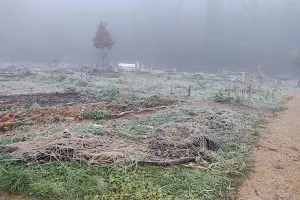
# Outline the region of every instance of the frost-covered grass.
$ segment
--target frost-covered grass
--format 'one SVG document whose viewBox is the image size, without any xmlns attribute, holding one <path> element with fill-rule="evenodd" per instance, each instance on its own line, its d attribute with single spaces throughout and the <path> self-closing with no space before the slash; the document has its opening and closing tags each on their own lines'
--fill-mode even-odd
<svg viewBox="0 0 300 200">
<path fill-rule="evenodd" d="M 255 80 L 250 79 L 243 82 L 236 77 L 232 76 L 221 77 L 212 75 L 201 76 L 201 79 L 197 78 L 192 74 L 181 74 L 175 75 L 142 73 L 144 74 L 134 73 L 126 73 L 117 78 L 108 78 L 102 77 L 92 78 L 89 84 L 88 89 L 100 94 L 108 90 L 113 91 L 117 91 L 120 93 L 119 97 L 126 95 L 133 95 L 140 98 L 150 97 L 154 95 L 181 100 L 191 99 L 192 100 L 214 100 L 216 95 L 220 93 L 230 97 L 233 101 L 229 103 L 234 103 L 257 108 L 261 108 L 279 110 L 284 101 L 289 98 L 288 96 L 281 94 L 281 90 L 274 80 Z M 188 97 L 188 90 L 191 86 L 191 95 Z"/>
<path fill-rule="evenodd" d="M 240 111 L 243 106 L 258 108 L 275 111 L 285 109 L 282 105 L 289 97 L 282 94 L 280 88 L 271 81 L 237 81 L 236 77 L 224 77 L 209 75 L 180 74 L 176 75 L 141 73 L 126 73 L 117 78 L 94 77 L 90 78 L 88 84 L 77 86 L 79 76 L 75 72 L 74 81 L 70 82 L 66 80 L 57 84 L 63 89 L 73 88 L 77 91 L 85 90 L 101 97 L 104 101 L 115 102 L 119 105 L 124 104 L 126 111 L 144 104 L 146 109 L 163 105 L 167 105 L 164 110 L 131 117 L 112 123 L 113 119 L 104 113 L 97 113 L 92 116 L 83 116 L 87 120 L 103 120 L 96 124 L 76 124 L 69 130 L 75 134 L 89 134 L 98 139 L 105 136 L 135 141 L 147 144 L 148 137 L 157 129 L 179 123 L 189 123 L 204 128 L 224 140 L 224 145 L 217 151 L 212 152 L 210 160 L 200 159 L 197 164 L 202 169 L 189 169 L 182 166 L 160 167 L 141 167 L 133 163 L 118 165 L 94 166 L 64 162 L 54 165 L 45 166 L 36 164 L 27 166 L 25 162 L 18 162 L 10 158 L 0 157 L 0 191 L 30 195 L 46 199 L 91 199 L 95 200 L 106 199 L 212 199 L 228 199 L 233 197 L 237 187 L 251 166 L 251 150 L 256 139 L 265 122 L 257 113 L 252 114 L 246 111 Z M 40 133 L 38 138 L 51 137 L 63 131 L 48 130 Z M 14 138 L 0 141 L 0 145 L 16 143 L 23 138 Z M 208 100 L 208 108 L 201 108 L 203 100 Z M 164 99 L 170 99 L 175 101 L 161 102 Z M 191 87 L 191 95 L 187 96 L 189 87 Z M 45 80 L 50 86 L 52 81 Z M 219 107 L 211 109 L 210 105 Z M 227 106 L 228 104 L 237 106 Z M 257 112 L 257 108 L 252 111 Z"/>
</svg>

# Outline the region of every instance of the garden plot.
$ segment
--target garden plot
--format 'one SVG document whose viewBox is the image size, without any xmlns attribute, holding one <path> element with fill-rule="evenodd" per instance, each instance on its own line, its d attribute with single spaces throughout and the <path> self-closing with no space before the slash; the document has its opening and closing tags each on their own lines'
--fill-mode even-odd
<svg viewBox="0 0 300 200">
<path fill-rule="evenodd" d="M 55 92 L 57 93 L 40 93 L 25 95 L 18 95 L 0 96 L 0 105 L 11 104 L 21 104 L 25 106 L 30 106 L 35 103 L 36 104 L 41 107 L 46 107 L 64 105 L 70 105 L 86 103 L 95 103 L 100 101 L 100 99 L 90 94 L 82 94 L 77 92 L 73 92 L 63 93 Z"/>
<path fill-rule="evenodd" d="M 43 93 L 59 92 L 63 92 L 64 88 L 54 83 L 51 84 L 43 82 L 38 82 L 33 80 L 29 81 L 30 80 L 24 80 L 20 81 L 8 79 L 2 80 L 0 78 L 0 95 L 6 96 L 9 95 L 14 95 L 18 94 L 22 95 L 26 94 Z"/>
<path fill-rule="evenodd" d="M 19 138 L 19 143 L 10 145 L 15 151 L 9 151 L 9 155 L 28 162 L 47 163 L 70 161 L 91 164 L 105 164 L 115 162 L 124 162 L 157 161 L 177 159 L 184 157 L 192 157 L 199 159 L 212 159 L 208 155 L 217 150 L 225 143 L 245 139 L 247 131 L 251 130 L 252 117 L 266 117 L 271 115 L 267 112 L 257 112 L 248 117 L 231 109 L 222 109 L 217 107 L 218 104 L 211 104 L 213 108 L 205 110 L 198 110 L 195 108 L 196 104 L 186 104 L 185 106 L 169 107 L 149 113 L 130 112 L 131 115 L 123 115 L 120 117 L 110 114 L 98 116 L 93 114 L 81 114 L 86 117 L 84 122 L 80 127 L 80 117 L 68 124 L 68 128 L 63 127 L 50 134 L 40 134 L 38 133 L 30 138 Z M 90 113 L 94 110 L 104 109 L 107 108 L 98 106 L 90 107 Z M 17 135 L 15 141 L 18 141 Z"/>
<path fill-rule="evenodd" d="M 62 91 L 58 93 L 43 94 L 34 87 L 31 95 L 23 94 L 12 96 L 7 95 L 0 97 L 2 103 L 0 112 L 1 122 L 0 144 L 1 164 L 0 173 L 4 178 L 0 180 L 0 190 L 29 194 L 50 199 L 84 199 L 108 199 L 112 196 L 116 199 L 177 199 L 218 199 L 232 197 L 235 187 L 244 176 L 245 171 L 249 169 L 251 148 L 266 119 L 272 117 L 275 111 L 283 109 L 282 104 L 288 98 L 280 93 L 280 88 L 269 81 L 263 83 L 234 81 L 229 77 L 206 75 L 179 74 L 175 75 L 144 73 L 127 73 L 117 77 L 89 77 L 88 84 L 80 84 L 80 72 L 65 73 L 66 78 L 60 80 L 59 85 Z M 39 79 L 42 73 L 47 73 L 42 71 L 36 77 L 41 84 L 56 85 L 56 74 L 44 80 Z M 26 187 L 13 187 L 8 180 L 19 180 L 18 176 L 22 180 L 26 180 Z M 25 80 L 34 83 L 38 81 L 32 77 Z M 82 184 L 88 185 L 88 189 L 82 188 Z M 74 82 L 69 81 L 71 77 L 76 78 Z"/>
</svg>

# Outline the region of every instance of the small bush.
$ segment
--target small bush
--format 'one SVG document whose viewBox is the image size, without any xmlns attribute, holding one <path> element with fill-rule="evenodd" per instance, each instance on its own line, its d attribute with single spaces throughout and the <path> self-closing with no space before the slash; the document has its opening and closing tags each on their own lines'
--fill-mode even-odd
<svg viewBox="0 0 300 200">
<path fill-rule="evenodd" d="M 71 93 L 76 92 L 76 88 L 74 87 L 68 87 L 64 89 L 64 92 Z"/>
<path fill-rule="evenodd" d="M 171 105 L 175 103 L 175 100 L 171 99 L 164 99 L 158 96 L 155 95 L 150 97 L 146 99 L 145 100 L 145 101 L 141 103 L 141 106 L 147 108 L 151 108 L 159 106 L 166 106 Z"/>
<path fill-rule="evenodd" d="M 105 135 L 107 132 L 102 126 L 98 125 L 94 125 L 89 128 L 91 134 L 99 136 Z"/>
<path fill-rule="evenodd" d="M 111 114 L 99 111 L 91 113 L 85 113 L 80 115 L 79 118 L 82 119 L 89 119 L 98 120 L 107 119 L 111 119 L 114 117 Z"/>
<path fill-rule="evenodd" d="M 29 171 L 25 170 L 20 170 L 22 171 L 17 170 L 17 171 L 4 172 L 0 173 L 1 177 L 0 186 L 0 190 L 2 191 L 6 191 L 10 193 L 20 193 L 25 192 L 28 188 L 28 187 L 31 182 L 31 178 L 34 176 Z"/>
<path fill-rule="evenodd" d="M 110 89 L 103 90 L 102 93 L 102 97 L 104 97 L 104 99 L 109 101 L 113 101 L 118 99 L 120 93 L 118 89 L 114 88 L 110 88 Z"/>
<path fill-rule="evenodd" d="M 223 91 L 219 91 L 219 93 L 216 93 L 214 97 L 214 101 L 218 102 L 219 103 L 230 103 L 233 99 L 233 97 L 230 97 L 230 94 L 225 95 L 221 92 Z"/>
</svg>

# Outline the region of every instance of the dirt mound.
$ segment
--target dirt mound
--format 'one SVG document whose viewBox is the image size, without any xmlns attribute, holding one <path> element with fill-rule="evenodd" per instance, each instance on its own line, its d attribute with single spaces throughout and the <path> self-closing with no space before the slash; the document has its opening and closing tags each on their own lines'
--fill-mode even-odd
<svg viewBox="0 0 300 200">
<path fill-rule="evenodd" d="M 177 124 L 169 125 L 162 128 L 156 130 L 156 132 L 153 137 L 150 141 L 149 146 L 152 150 L 154 155 L 163 158 L 176 158 L 192 156 L 196 157 L 200 156 L 202 157 L 206 155 L 210 151 L 215 151 L 219 149 L 222 143 L 220 139 L 216 135 L 216 134 L 208 130 L 206 131 L 201 131 L 199 127 L 195 124 L 189 123 L 179 123 Z"/>
<path fill-rule="evenodd" d="M 25 95 L 18 95 L 0 96 L 0 105 L 3 104 L 14 104 L 31 105 L 36 102 L 39 106 L 43 107 L 59 105 L 68 105 L 72 104 L 89 103 L 95 103 L 100 101 L 100 99 L 91 94 L 83 94 L 78 92 L 74 92 L 62 93 L 57 92 L 53 93 L 41 93 Z"/>
</svg>

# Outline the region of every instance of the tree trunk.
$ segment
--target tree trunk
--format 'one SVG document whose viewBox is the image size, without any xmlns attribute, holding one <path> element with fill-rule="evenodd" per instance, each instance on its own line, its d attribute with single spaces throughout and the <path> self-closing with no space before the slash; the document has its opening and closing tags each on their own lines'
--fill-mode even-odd
<svg viewBox="0 0 300 200">
<path fill-rule="evenodd" d="M 106 58 L 105 54 L 105 50 L 103 48 L 102 57 L 102 69 L 105 69 L 105 56 Z"/>
<path fill-rule="evenodd" d="M 298 81 L 297 87 L 300 87 L 300 78 Z"/>
<path fill-rule="evenodd" d="M 109 72 L 109 51 L 107 51 L 107 56 L 106 54 L 107 62 L 107 69 Z"/>
</svg>

